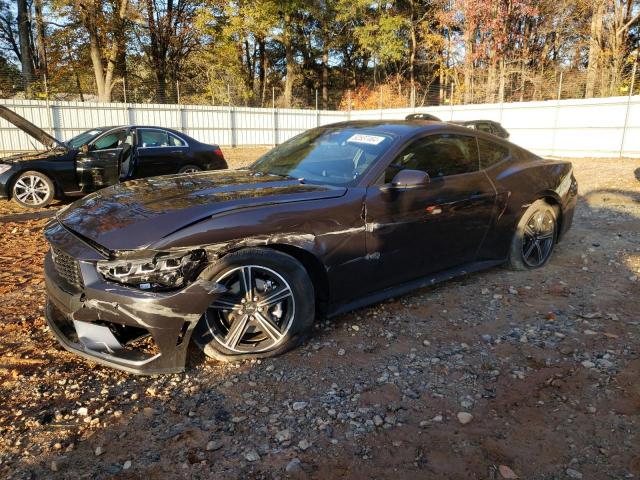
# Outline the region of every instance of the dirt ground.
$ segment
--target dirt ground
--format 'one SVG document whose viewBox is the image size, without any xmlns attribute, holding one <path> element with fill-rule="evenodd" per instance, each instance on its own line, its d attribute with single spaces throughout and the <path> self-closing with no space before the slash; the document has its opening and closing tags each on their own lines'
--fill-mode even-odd
<svg viewBox="0 0 640 480">
<path fill-rule="evenodd" d="M 59 204 L 38 212 L 22 213 L 12 204 L 0 201 L 0 478 L 116 478 L 120 479 L 211 478 L 477 479 L 508 478 L 547 479 L 623 479 L 640 477 L 640 160 L 579 159 L 574 162 L 581 195 L 573 228 L 544 269 L 533 272 L 513 272 L 498 268 L 425 289 L 318 324 L 312 339 L 303 347 L 273 360 L 226 365 L 195 355 L 185 375 L 137 377 L 94 365 L 64 351 L 54 340 L 43 319 L 44 291 L 42 264 L 46 246 L 40 232 Z M 261 150 L 227 150 L 231 166 L 243 165 L 259 154 Z"/>
</svg>

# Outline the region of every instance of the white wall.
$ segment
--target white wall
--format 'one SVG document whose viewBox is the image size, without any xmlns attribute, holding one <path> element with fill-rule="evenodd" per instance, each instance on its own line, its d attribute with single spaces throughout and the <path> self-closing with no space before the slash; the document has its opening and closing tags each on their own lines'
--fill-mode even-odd
<svg viewBox="0 0 640 480">
<path fill-rule="evenodd" d="M 51 102 L 32 100 L 0 100 L 0 102 L 60 139 L 67 139 L 87 129 L 97 126 L 136 124 L 163 126 L 176 129 L 204 142 L 230 146 L 271 145 L 279 143 L 309 128 L 339 121 L 365 119 L 401 119 L 412 112 L 427 112 L 437 115 L 443 120 L 489 119 L 499 121 L 511 134 L 511 141 L 542 155 L 571 156 L 618 157 L 624 136 L 623 156 L 640 157 L 640 96 L 596 99 L 470 105 L 418 108 L 357 111 L 326 111 L 180 105 L 105 103 Z M 0 118 L 0 154 L 4 155 L 15 152 L 33 150 L 38 143 Z"/>
</svg>

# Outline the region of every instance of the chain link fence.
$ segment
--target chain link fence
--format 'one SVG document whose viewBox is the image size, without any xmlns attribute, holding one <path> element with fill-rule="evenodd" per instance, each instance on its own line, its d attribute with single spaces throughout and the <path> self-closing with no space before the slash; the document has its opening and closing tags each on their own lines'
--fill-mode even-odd
<svg viewBox="0 0 640 480">
<path fill-rule="evenodd" d="M 414 82 L 413 86 L 402 77 L 382 84 L 363 86 L 351 89 L 333 88 L 323 89 L 307 79 L 297 82 L 288 96 L 283 81 L 268 79 L 261 83 L 257 80 L 250 85 L 223 77 L 213 78 L 210 72 L 199 73 L 188 79 L 166 81 L 160 87 L 155 79 L 130 75 L 113 80 L 108 101 L 120 103 L 178 104 L 270 108 L 294 108 L 328 110 L 350 110 L 429 107 L 433 106 L 520 102 L 618 96 L 640 94 L 640 73 L 634 64 L 615 79 L 602 75 L 590 78 L 585 71 L 566 71 L 531 74 L 525 71 L 509 72 L 501 78 L 483 71 L 474 72 L 466 81 L 463 75 L 451 75 L 435 78 L 429 83 Z M 30 99 L 55 101 L 104 102 L 106 97 L 98 95 L 95 80 L 91 75 L 65 71 L 45 77 L 34 77 L 27 82 L 18 72 L 0 72 L 0 99 Z"/>
</svg>

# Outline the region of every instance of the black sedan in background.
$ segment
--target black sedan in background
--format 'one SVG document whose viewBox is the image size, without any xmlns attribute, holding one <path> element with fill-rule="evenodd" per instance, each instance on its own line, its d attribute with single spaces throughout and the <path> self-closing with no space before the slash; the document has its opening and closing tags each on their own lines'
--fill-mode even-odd
<svg viewBox="0 0 640 480">
<path fill-rule="evenodd" d="M 438 117 L 434 115 L 426 113 L 413 113 L 413 114 L 406 115 L 405 120 L 421 120 L 432 121 L 441 122 L 442 120 Z"/>
<path fill-rule="evenodd" d="M 60 211 L 44 231 L 51 248 L 44 265 L 48 299 L 45 313 L 52 331 L 67 349 L 99 362 L 139 374 L 183 370 L 191 337 L 211 357 L 229 361 L 274 356 L 297 346 L 311 332 L 315 316 L 331 316 L 461 275 L 506 263 L 516 270 L 542 268 L 571 224 L 578 190 L 570 162 L 544 159 L 495 136 L 446 123 L 415 121 L 363 121 L 334 124 L 306 131 L 267 153 L 248 169 L 147 178 L 102 189 Z"/>
<path fill-rule="evenodd" d="M 452 123 L 470 128 L 494 135 L 504 139 L 508 139 L 510 135 L 506 129 L 498 122 L 490 120 L 470 120 L 466 121 L 454 121 L 450 123 Z"/>
<path fill-rule="evenodd" d="M 11 156 L 0 159 L 0 198 L 12 199 L 25 208 L 44 207 L 57 197 L 70 196 L 80 196 L 125 180 L 168 174 L 187 173 L 228 168 L 220 147 L 202 143 L 180 132 L 165 128 L 146 126 L 124 126 L 104 127 L 88 130 L 66 142 L 61 142 L 6 107 L 0 105 L 0 116 L 16 126 L 45 146 L 45 150 Z"/>
</svg>

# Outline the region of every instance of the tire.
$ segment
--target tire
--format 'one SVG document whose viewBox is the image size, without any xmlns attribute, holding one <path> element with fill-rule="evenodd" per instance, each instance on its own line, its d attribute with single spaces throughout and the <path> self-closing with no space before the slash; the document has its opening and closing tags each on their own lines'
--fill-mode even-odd
<svg viewBox="0 0 640 480">
<path fill-rule="evenodd" d="M 545 200 L 537 200 L 529 206 L 518 223 L 510 249 L 508 267 L 514 270 L 531 270 L 544 266 L 550 258 L 556 243 L 558 234 L 558 220 L 559 209 L 555 206 L 549 205 Z"/>
<path fill-rule="evenodd" d="M 227 362 L 248 359 L 268 358 L 282 354 L 302 343 L 307 337 L 314 321 L 315 311 L 315 296 L 313 284 L 303 265 L 293 257 L 278 251 L 266 248 L 250 248 L 229 254 L 203 271 L 200 278 L 221 283 L 228 287 L 228 292 L 215 299 L 201 319 L 194 332 L 194 341 L 208 357 Z M 245 278 L 251 278 L 252 296 L 247 296 Z M 234 331 L 234 324 L 239 326 Z"/>
<path fill-rule="evenodd" d="M 54 198 L 55 194 L 55 188 L 53 183 L 49 177 L 37 171 L 26 171 L 19 175 L 13 184 L 12 189 L 12 199 L 23 208 L 40 208 L 48 206 Z"/>
<path fill-rule="evenodd" d="M 178 174 L 190 173 L 194 173 L 202 171 L 202 170 L 203 169 L 196 165 L 184 165 L 178 170 Z"/>
</svg>

